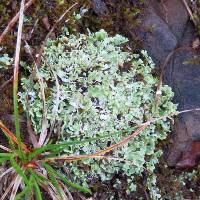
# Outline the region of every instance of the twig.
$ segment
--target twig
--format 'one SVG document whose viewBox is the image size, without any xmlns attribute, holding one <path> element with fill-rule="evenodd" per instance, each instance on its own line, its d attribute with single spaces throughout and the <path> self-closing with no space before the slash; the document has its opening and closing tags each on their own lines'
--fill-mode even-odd
<svg viewBox="0 0 200 200">
<path fill-rule="evenodd" d="M 48 137 L 45 142 L 46 144 L 50 138 L 51 135 L 55 126 L 56 120 L 56 118 L 58 115 L 59 106 L 60 102 L 60 94 L 61 96 L 60 90 L 60 86 L 58 78 L 56 73 L 52 68 L 52 67 L 48 62 L 47 60 L 44 60 L 45 64 L 48 65 L 51 70 L 53 75 L 55 79 L 56 85 L 56 96 L 55 103 L 53 109 L 53 116 L 54 116 L 52 121 L 51 122 L 51 126 Z M 60 127 L 57 127 L 57 131 L 59 128 Z M 59 136 L 59 133 L 58 134 Z"/>
<path fill-rule="evenodd" d="M 70 156 L 66 155 L 50 158 L 49 158 L 45 160 L 41 160 L 44 162 L 50 162 L 58 160 L 72 162 L 70 161 L 80 160 L 88 158 L 96 158 L 105 154 L 111 151 L 112 151 L 117 148 L 122 146 L 122 145 L 126 143 L 141 133 L 149 124 L 149 122 L 141 126 L 129 136 L 117 143 L 112 145 L 109 147 L 103 150 L 101 150 L 97 152 L 92 154 L 80 155 L 74 155 Z"/>
<path fill-rule="evenodd" d="M 92 154 L 80 155 L 74 155 L 68 156 L 70 155 L 64 155 L 56 157 L 48 158 L 40 161 L 43 162 L 53 162 L 58 160 L 62 161 L 66 161 L 68 162 L 80 160 L 90 158 L 104 158 L 104 155 L 109 152 L 120 147 L 128 142 L 144 131 L 149 125 L 163 119 L 168 118 L 171 116 L 180 115 L 178 114 L 184 113 L 198 111 L 200 111 L 200 108 L 195 108 L 197 109 L 190 109 L 172 113 L 169 115 L 162 116 L 158 118 L 149 120 L 146 122 L 145 122 L 139 126 L 137 128 L 133 133 L 119 142 L 115 144 L 114 144 L 109 147 L 105 149 Z"/>
<path fill-rule="evenodd" d="M 20 15 L 20 13 L 19 11 L 8 24 L 4 31 L 3 32 L 0 36 L 0 44 L 1 44 L 4 38 L 13 27 L 18 20 Z M 26 10 L 36 1 L 34 0 L 30 0 L 25 4 L 24 9 L 25 10 Z"/>
<path fill-rule="evenodd" d="M 27 121 L 27 129 L 30 136 L 31 141 L 34 148 L 40 147 L 39 146 L 36 134 L 32 128 L 31 125 L 31 121 L 29 112 L 30 108 L 28 98 L 28 96 L 29 88 L 27 92 L 26 90 L 26 105 L 27 113 L 26 117 Z M 30 47 L 26 41 L 25 39 L 24 41 L 26 45 L 27 50 L 29 54 L 35 65 L 36 65 L 36 63 L 30 49 Z M 31 80 L 31 84 L 33 82 L 32 78 Z"/>
<path fill-rule="evenodd" d="M 30 136 L 30 139 L 34 148 L 38 148 L 39 146 L 38 147 L 37 137 L 31 126 L 31 122 L 30 117 L 28 112 L 27 113 L 27 116 L 26 114 L 27 120 L 27 129 Z M 29 111 L 29 106 L 27 106 L 27 112 L 28 111 Z"/>
<path fill-rule="evenodd" d="M 41 95 L 43 106 L 43 114 L 42 125 L 42 129 L 39 140 L 37 143 L 37 146 L 40 147 L 43 145 L 46 139 L 47 135 L 47 129 L 48 123 L 46 115 L 47 116 L 46 100 L 44 86 L 44 81 L 42 77 L 39 72 L 37 63 L 35 61 L 30 50 L 30 48 L 27 42 L 25 40 L 26 47 L 28 51 L 29 54 L 33 60 L 34 64 L 34 76 L 36 76 L 40 85 L 40 89 Z M 30 125 L 29 128 L 31 128 Z M 36 139 L 35 137 L 34 141 Z M 33 133 L 32 131 L 31 134 Z"/>
<path fill-rule="evenodd" d="M 62 14 L 58 20 L 56 20 L 55 24 L 54 24 L 49 32 L 46 37 L 45 40 L 46 41 L 52 33 L 58 24 L 62 21 L 66 14 L 68 14 L 74 7 L 78 5 L 78 3 L 75 3 L 70 7 Z"/>
<path fill-rule="evenodd" d="M 165 20 L 168 24 L 168 9 L 165 4 L 166 3 L 162 1 L 164 0 L 161 0 L 161 3 L 165 11 Z"/>
<path fill-rule="evenodd" d="M 180 111 L 177 113 L 179 114 L 191 112 L 200 111 L 200 108 L 195 108 L 197 109 L 191 109 Z"/>
</svg>

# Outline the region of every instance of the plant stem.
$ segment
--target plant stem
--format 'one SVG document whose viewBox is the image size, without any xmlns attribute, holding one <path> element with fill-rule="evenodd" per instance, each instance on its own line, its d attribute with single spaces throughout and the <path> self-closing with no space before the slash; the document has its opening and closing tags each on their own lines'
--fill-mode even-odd
<svg viewBox="0 0 200 200">
<path fill-rule="evenodd" d="M 21 41 L 22 35 L 22 31 L 24 14 L 24 6 L 25 0 L 22 0 L 21 3 L 20 12 L 19 21 L 17 37 L 16 49 L 14 65 L 14 69 L 13 86 L 13 92 L 14 110 L 14 117 L 15 123 L 16 135 L 18 143 L 18 145 L 20 152 L 22 152 L 21 145 L 20 127 L 19 120 L 18 103 L 18 95 L 17 97 L 18 89 L 18 81 L 19 67 L 20 53 Z"/>
</svg>

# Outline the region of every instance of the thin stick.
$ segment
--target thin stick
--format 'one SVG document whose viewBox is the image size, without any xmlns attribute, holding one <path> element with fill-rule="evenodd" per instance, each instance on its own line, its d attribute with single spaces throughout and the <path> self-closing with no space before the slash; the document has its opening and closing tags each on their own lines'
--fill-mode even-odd
<svg viewBox="0 0 200 200">
<path fill-rule="evenodd" d="M 114 144 L 109 147 L 105 149 L 92 154 L 80 155 L 70 155 L 72 156 L 66 155 L 55 157 L 50 158 L 46 159 L 40 161 L 42 162 L 53 162 L 57 160 L 66 161 L 70 162 L 73 161 L 80 160 L 88 158 L 99 158 L 109 152 L 120 147 L 134 138 L 147 128 L 150 124 L 162 119 L 168 118 L 171 116 L 180 115 L 178 114 L 184 113 L 198 111 L 200 111 L 200 108 L 195 108 L 197 109 L 190 109 L 177 112 L 172 113 L 169 115 L 162 116 L 158 118 L 149 120 L 140 125 L 136 131 L 135 131 L 130 135 L 119 142 L 115 144 Z"/>
<path fill-rule="evenodd" d="M 122 146 L 122 145 L 126 143 L 137 136 L 138 135 L 149 125 L 149 122 L 140 127 L 129 136 L 117 143 L 112 145 L 109 147 L 103 150 L 101 150 L 97 152 L 92 154 L 82 155 L 73 155 L 71 156 L 65 155 L 57 157 L 49 158 L 45 160 L 42 161 L 46 162 L 50 162 L 58 160 L 68 161 L 69 162 L 77 160 L 80 160 L 88 158 L 97 158 L 97 156 L 100 156 L 105 154 L 111 151 L 112 151 L 117 148 Z"/>
<path fill-rule="evenodd" d="M 8 34 L 18 20 L 20 15 L 20 13 L 19 11 L 8 24 L 4 31 L 3 32 L 0 36 L 0 45 L 7 34 Z M 25 5 L 24 10 L 26 10 L 36 1 L 34 0 L 29 0 Z"/>
<path fill-rule="evenodd" d="M 62 14 L 58 20 L 56 20 L 55 24 L 54 24 L 49 32 L 46 37 L 45 40 L 46 41 L 52 33 L 58 24 L 59 23 L 62 21 L 66 14 L 68 14 L 70 11 L 71 10 L 76 6 L 79 4 L 77 3 L 75 3 L 70 7 Z"/>
<path fill-rule="evenodd" d="M 55 23 L 47 35 L 40 49 L 38 58 L 37 59 L 35 66 L 36 76 L 38 77 L 38 81 L 40 85 L 41 96 L 43 103 L 43 111 L 42 128 L 42 132 L 41 132 L 39 140 L 38 145 L 41 146 L 43 145 L 47 137 L 47 130 L 48 122 L 46 116 L 47 114 L 46 101 L 44 89 L 44 81 L 42 77 L 40 76 L 39 72 L 38 67 L 40 63 L 42 54 L 44 49 L 44 46 L 47 40 L 56 27 L 58 23 L 60 23 L 61 19 L 62 21 L 63 19 L 67 13 L 77 5 L 78 5 L 78 3 L 74 3 L 70 8 L 65 11 Z"/>
<path fill-rule="evenodd" d="M 19 21 L 17 37 L 16 50 L 14 64 L 14 68 L 13 85 L 13 95 L 14 113 L 15 127 L 16 131 L 16 135 L 18 142 L 19 149 L 21 149 L 21 144 L 20 127 L 19 119 L 18 104 L 18 85 L 19 67 L 20 53 L 21 45 L 22 31 L 24 15 L 24 6 L 25 0 L 22 0 L 21 3 L 20 12 Z"/>
</svg>

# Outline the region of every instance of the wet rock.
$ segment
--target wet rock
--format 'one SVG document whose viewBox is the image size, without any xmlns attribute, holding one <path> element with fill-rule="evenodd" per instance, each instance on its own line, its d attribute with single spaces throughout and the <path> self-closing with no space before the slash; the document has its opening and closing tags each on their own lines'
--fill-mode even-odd
<svg viewBox="0 0 200 200">
<path fill-rule="evenodd" d="M 156 64 L 159 65 L 164 62 L 164 60 L 167 56 L 177 45 L 177 39 L 173 33 L 171 31 L 169 27 L 166 23 L 157 13 L 157 12 L 153 6 L 149 4 L 147 8 L 145 16 L 141 19 L 142 23 L 142 26 L 144 31 L 140 33 L 140 36 L 143 42 L 143 47 L 148 51 L 150 55 L 153 59 Z"/>
<path fill-rule="evenodd" d="M 174 54 L 173 58 L 167 67 L 165 71 L 165 82 L 172 86 L 175 95 L 174 102 L 179 104 L 178 109 L 183 110 L 199 108 L 200 106 L 200 95 L 199 91 L 200 85 L 200 64 L 196 65 L 190 64 L 186 64 L 188 60 L 199 54 L 191 49 L 187 48 L 179 51 Z M 175 166 L 179 159 L 182 153 L 190 150 L 188 149 L 191 148 L 192 142 L 200 140 L 200 112 L 196 111 L 196 112 L 193 111 L 179 115 L 178 119 L 175 122 L 173 133 L 173 143 L 171 147 L 168 158 L 168 164 L 171 166 Z M 193 25 L 189 24 L 183 38 L 180 46 L 188 47 L 192 45 L 192 42 L 194 38 L 194 30 Z"/>
<path fill-rule="evenodd" d="M 140 35 L 144 42 L 144 47 L 148 52 L 158 66 L 162 67 L 167 57 L 170 53 L 174 52 L 164 70 L 164 83 L 170 85 L 175 93 L 174 102 L 178 104 L 178 110 L 194 109 L 200 107 L 200 94 L 199 90 L 200 86 L 200 64 L 194 65 L 187 61 L 194 57 L 198 57 L 198 54 L 192 48 L 192 44 L 195 38 L 195 31 L 192 22 L 187 21 L 189 18 L 186 10 L 181 0 L 169 0 L 167 1 L 161 1 L 161 4 L 156 1 L 152 1 L 147 8 L 146 14 L 142 19 L 142 26 L 144 30 Z M 194 166 L 196 162 L 197 152 L 200 148 L 194 148 L 193 144 L 197 141 L 200 141 L 200 112 L 190 112 L 179 115 L 175 121 L 172 136 L 172 143 L 167 159 L 169 166 L 175 166 L 178 168 L 190 168 Z M 181 46 L 180 50 L 175 50 Z"/>
<path fill-rule="evenodd" d="M 180 42 L 184 33 L 186 26 L 187 22 L 189 18 L 187 11 L 185 8 L 184 4 L 179 0 L 168 0 L 166 1 L 161 1 L 160 3 L 157 1 L 152 1 L 153 6 L 156 12 L 165 22 L 168 26 L 171 31 L 176 37 L 179 42 Z"/>
</svg>

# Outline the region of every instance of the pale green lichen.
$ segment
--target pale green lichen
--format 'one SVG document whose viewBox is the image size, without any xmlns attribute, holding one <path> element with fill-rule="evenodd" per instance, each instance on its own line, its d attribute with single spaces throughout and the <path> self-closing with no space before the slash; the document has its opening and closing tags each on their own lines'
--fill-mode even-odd
<svg viewBox="0 0 200 200">
<path fill-rule="evenodd" d="M 125 44 L 128 40 L 122 36 L 118 35 L 111 37 L 102 29 L 98 32 L 94 33 L 89 33 L 89 35 L 79 34 L 78 36 L 65 34 L 56 40 L 48 41 L 42 60 L 42 65 L 39 71 L 45 82 L 47 114 L 49 129 L 53 129 L 53 134 L 60 137 L 60 141 L 67 141 L 82 140 L 101 136 L 111 134 L 110 138 L 98 140 L 84 145 L 66 146 L 65 152 L 70 155 L 73 154 L 89 154 L 105 148 L 121 140 L 137 125 L 141 124 L 148 119 L 155 118 L 173 113 L 177 107 L 171 101 L 173 93 L 167 85 L 162 87 L 162 95 L 160 101 L 160 106 L 155 110 L 155 94 L 158 81 L 151 73 L 154 64 L 146 51 L 142 51 L 141 54 L 133 54 Z M 160 151 L 155 151 L 156 141 L 165 139 L 170 129 L 169 123 L 164 119 L 158 121 L 147 128 L 137 137 L 108 155 L 113 158 L 121 158 L 118 160 L 109 160 L 90 159 L 66 164 L 70 172 L 70 178 L 84 184 L 92 186 L 91 180 L 99 179 L 103 182 L 112 179 L 114 175 L 120 172 L 127 177 L 127 183 L 126 192 L 129 193 L 136 190 L 136 184 L 134 180 L 135 175 L 141 175 L 144 170 L 152 174 L 156 164 L 160 155 Z M 27 111 L 25 97 L 28 92 L 29 98 L 30 109 L 29 112 L 35 130 L 39 135 L 41 131 L 42 115 L 42 102 L 39 88 L 40 86 L 37 82 L 31 83 L 32 77 L 23 80 L 23 86 L 24 90 L 20 95 L 20 100 Z M 149 190 L 156 187 L 155 178 L 151 182 L 149 178 L 148 184 Z M 122 183 L 118 180 L 114 186 L 117 187 Z M 155 188 L 155 196 L 159 196 Z M 118 131 L 125 131 L 120 135 Z"/>
<path fill-rule="evenodd" d="M 0 69 L 6 69 L 10 66 L 12 65 L 13 61 L 14 60 L 7 55 L 9 54 L 2 54 L 4 55 L 0 55 Z"/>
</svg>

